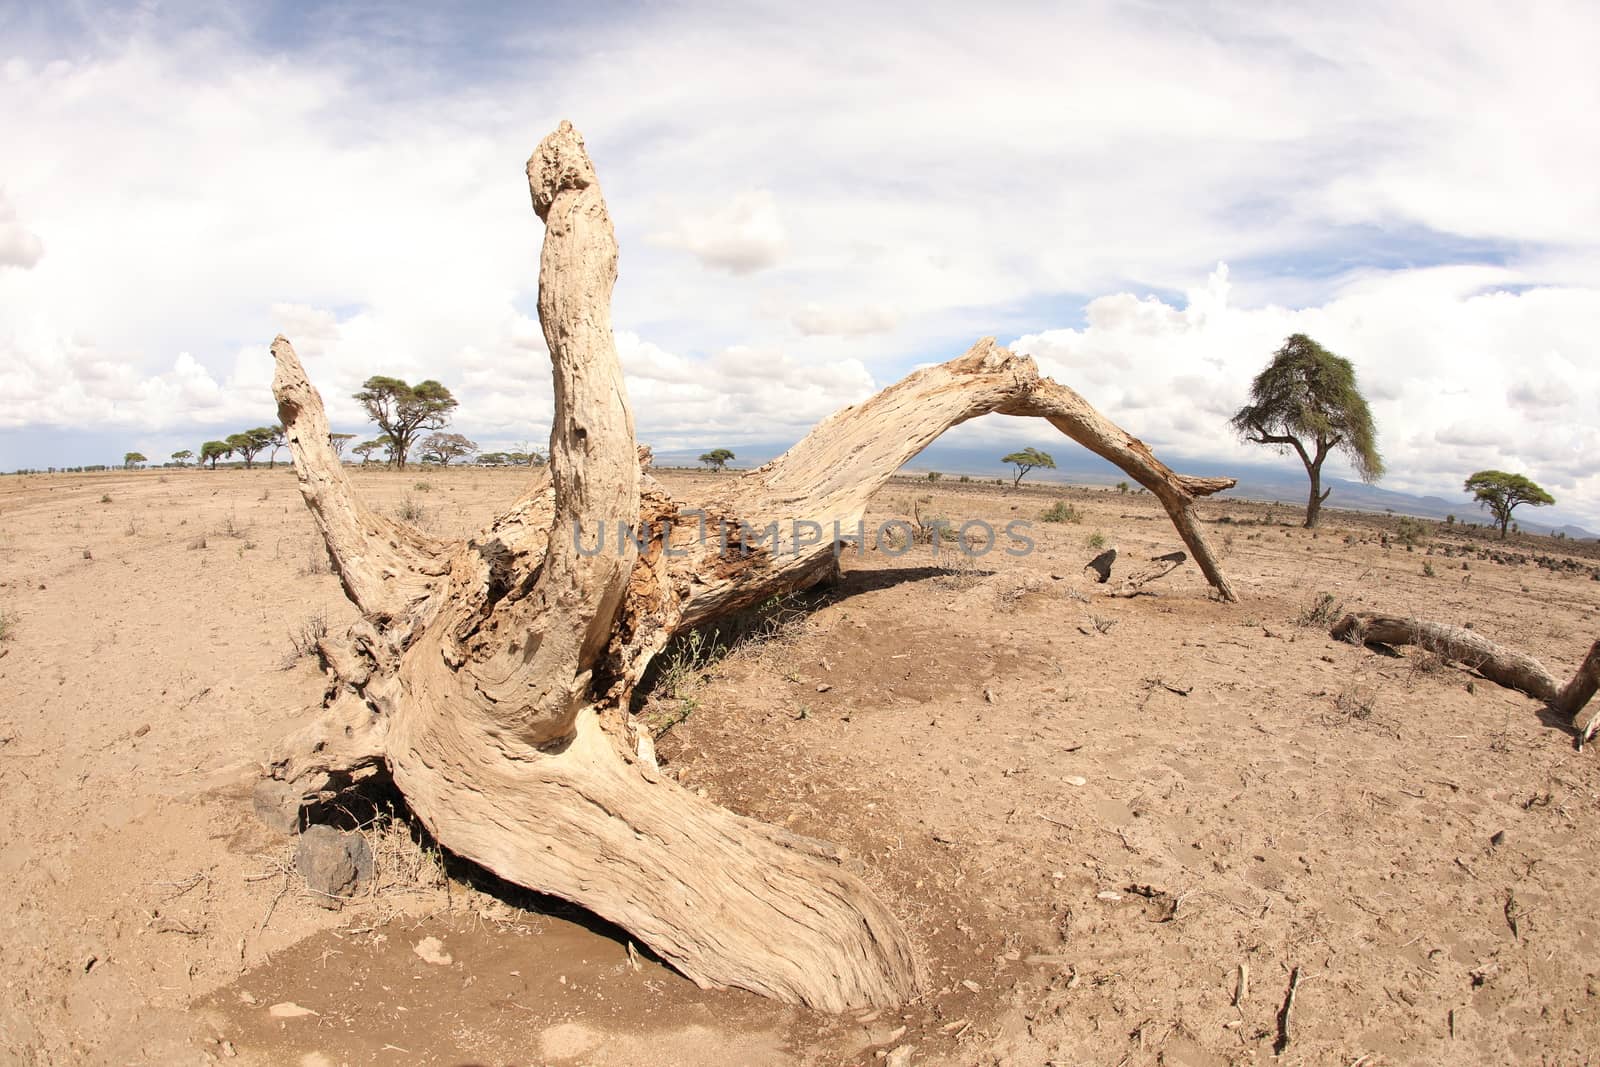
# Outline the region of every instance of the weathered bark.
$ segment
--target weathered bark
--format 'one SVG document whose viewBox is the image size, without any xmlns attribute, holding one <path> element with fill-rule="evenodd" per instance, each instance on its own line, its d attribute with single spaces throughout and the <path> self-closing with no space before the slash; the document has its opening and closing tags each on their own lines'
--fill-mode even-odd
<svg viewBox="0 0 1600 1067">
<path fill-rule="evenodd" d="M 1550 705 L 1552 709 L 1576 723 L 1577 717 L 1600 686 L 1600 640 L 1594 644 L 1570 681 L 1562 687 L 1537 658 L 1504 647 L 1469 629 L 1424 620 L 1369 612 L 1344 614 L 1331 628 L 1333 638 L 1359 643 L 1390 645 L 1416 645 L 1462 665 L 1503 686 L 1513 688 Z M 1584 729 L 1583 739 L 1587 741 L 1600 723 L 1600 715 Z"/>
<path fill-rule="evenodd" d="M 1579 715 L 1600 687 L 1600 641 L 1596 641 L 1591 647 L 1585 658 L 1569 681 L 1556 696 L 1552 706 L 1559 713 L 1569 717 L 1574 725 L 1578 725 Z M 1580 729 L 1579 747 L 1586 745 L 1600 728 L 1600 709 L 1598 709 Z"/>
<path fill-rule="evenodd" d="M 367 767 L 385 765 L 413 811 L 442 845 L 516 884 L 575 901 L 627 929 L 688 976 L 705 985 L 732 985 L 829 1010 L 900 1003 L 918 992 L 925 978 L 904 931 L 836 849 L 733 814 L 687 792 L 659 773 L 626 714 L 632 689 L 673 634 L 836 572 L 836 539 L 854 534 L 871 497 L 900 467 L 953 425 L 989 412 L 1039 416 L 1118 465 L 1157 495 L 1221 597 L 1235 599 L 1193 519 L 1194 499 L 1234 483 L 1178 476 L 1073 392 L 1039 375 L 1032 361 L 983 340 L 958 359 L 914 373 L 871 399 L 833 415 L 782 457 L 740 478 L 698 509 L 676 503 L 646 472 L 649 450 L 638 449 L 608 317 L 617 247 L 592 166 L 575 131 L 564 122 L 528 163 L 529 190 L 547 229 L 541 263 L 539 305 L 556 384 L 550 463 L 511 509 L 473 537 L 447 544 L 362 508 L 329 445 L 322 405 L 286 339 L 274 342 L 275 389 L 302 491 L 362 622 L 320 648 L 331 678 L 324 718 L 285 742 L 257 796 L 261 807 L 293 811 Z"/>
<path fill-rule="evenodd" d="M 1360 644 L 1415 645 L 1457 662 L 1498 684 L 1521 691 L 1540 700 L 1549 701 L 1555 697 L 1558 685 L 1541 663 L 1532 656 L 1502 647 L 1472 630 L 1425 620 L 1368 612 L 1346 614 L 1332 626 L 1330 633 L 1334 638 Z"/>
</svg>

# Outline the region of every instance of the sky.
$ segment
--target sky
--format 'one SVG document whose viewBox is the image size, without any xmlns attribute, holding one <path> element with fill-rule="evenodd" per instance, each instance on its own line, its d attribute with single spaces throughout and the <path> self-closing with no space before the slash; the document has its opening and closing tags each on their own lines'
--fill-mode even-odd
<svg viewBox="0 0 1600 1067">
<path fill-rule="evenodd" d="M 586 136 L 622 247 L 613 322 L 641 439 L 663 452 L 727 447 L 751 457 L 784 447 L 829 413 L 992 334 L 1080 393 L 1171 462 L 1295 463 L 1232 437 L 1226 422 L 1283 338 L 1301 331 L 1353 362 L 1376 419 L 1391 490 L 1459 497 L 1464 476 L 1485 467 L 1525 472 L 1559 499 L 1536 518 L 1600 527 L 1600 124 L 1600 4 L 1427 3 L 712 4 L 0 3 L 0 469 L 117 461 L 129 449 L 157 458 L 274 419 L 269 343 L 280 331 L 293 341 L 340 431 L 372 434 L 351 395 L 370 374 L 442 380 L 461 400 L 454 427 L 489 449 L 549 437 L 551 368 L 535 314 L 540 227 L 522 169 L 535 144 L 565 117 Z M 951 431 L 952 444 L 1045 447 L 1065 466 L 1076 449 L 1039 421 L 990 416 Z"/>
</svg>

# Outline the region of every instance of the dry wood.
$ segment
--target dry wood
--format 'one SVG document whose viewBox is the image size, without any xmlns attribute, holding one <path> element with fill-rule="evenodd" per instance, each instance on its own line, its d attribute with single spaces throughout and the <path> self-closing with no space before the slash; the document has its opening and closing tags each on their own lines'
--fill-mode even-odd
<svg viewBox="0 0 1600 1067">
<path fill-rule="evenodd" d="M 1187 561 L 1187 554 L 1181 551 L 1177 551 L 1152 558 L 1146 565 L 1124 580 L 1121 587 L 1110 595 L 1117 597 L 1131 598 L 1140 594 L 1144 586 L 1164 577 Z"/>
<path fill-rule="evenodd" d="M 1235 599 L 1194 520 L 1193 501 L 1234 483 L 1178 476 L 1071 390 L 1039 376 L 1034 363 L 983 339 L 959 359 L 924 369 L 826 420 L 780 458 L 738 479 L 698 508 L 676 502 L 648 475 L 649 452 L 638 448 L 608 316 L 617 247 L 595 173 L 578 133 L 564 122 L 528 163 L 533 208 L 546 223 L 538 305 L 552 361 L 556 409 L 548 467 L 508 511 L 472 537 L 446 544 L 363 508 L 329 445 L 323 405 L 286 339 L 275 341 L 276 391 L 301 489 L 361 622 L 318 646 L 333 678 L 321 719 L 284 742 L 257 794 L 258 809 L 291 826 L 303 805 L 371 767 L 386 767 L 414 812 L 442 845 L 513 883 L 577 902 L 624 928 L 698 983 L 739 987 L 828 1010 L 901 1003 L 922 989 L 925 975 L 902 928 L 839 849 L 727 812 L 664 778 L 627 713 L 631 692 L 671 635 L 837 573 L 836 539 L 854 535 L 871 497 L 898 469 L 950 427 L 990 411 L 1040 417 L 1122 468 L 1157 496 L 1220 597 Z"/>
<path fill-rule="evenodd" d="M 1574 722 L 1600 686 L 1600 641 L 1595 642 L 1567 685 L 1561 686 L 1535 657 L 1502 646 L 1471 630 L 1430 621 L 1370 612 L 1345 614 L 1330 630 L 1332 637 L 1357 643 L 1419 646 L 1471 669 L 1488 679 L 1550 704 L 1552 708 Z M 1581 733 L 1584 742 L 1600 727 L 1600 715 L 1596 715 Z"/>
<path fill-rule="evenodd" d="M 1517 689 L 1537 699 L 1548 701 L 1555 697 L 1558 685 L 1538 660 L 1521 652 L 1504 648 L 1474 631 L 1460 627 L 1417 619 L 1371 612 L 1347 613 L 1330 628 L 1333 638 L 1359 644 L 1416 645 L 1462 665 L 1501 685 Z"/>
</svg>

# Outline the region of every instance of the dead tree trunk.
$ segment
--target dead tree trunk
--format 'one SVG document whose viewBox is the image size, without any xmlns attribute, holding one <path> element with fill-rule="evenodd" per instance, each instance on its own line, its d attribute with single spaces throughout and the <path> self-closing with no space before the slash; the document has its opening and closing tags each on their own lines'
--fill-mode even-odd
<svg viewBox="0 0 1600 1067">
<path fill-rule="evenodd" d="M 527 169 L 535 209 L 547 226 L 540 271 L 539 307 L 556 381 L 549 468 L 508 511 L 476 535 L 451 544 L 428 538 L 361 505 L 330 446 L 323 407 L 287 339 L 274 342 L 275 391 L 303 495 L 362 622 L 320 646 L 331 677 L 322 719 L 284 743 L 258 793 L 258 808 L 290 814 L 376 765 L 386 767 L 416 815 L 443 846 L 516 884 L 577 902 L 630 931 L 690 978 L 830 1010 L 901 1003 L 920 989 L 924 975 L 904 931 L 834 847 L 735 815 L 691 794 L 661 775 L 626 715 L 632 690 L 670 636 L 782 591 L 804 587 L 835 571 L 837 538 L 853 535 L 873 492 L 947 428 L 989 411 L 1042 417 L 1152 489 L 1221 597 L 1236 599 L 1193 519 L 1193 500 L 1234 483 L 1178 476 L 1071 390 L 1039 376 L 1033 363 L 984 340 L 956 360 L 923 370 L 828 419 L 784 456 L 746 475 L 699 508 L 677 504 L 647 473 L 648 450 L 638 448 L 608 319 L 617 248 L 595 174 L 578 133 L 566 122 L 538 148 Z"/>
<path fill-rule="evenodd" d="M 1600 687 L 1600 641 L 1595 642 L 1569 682 L 1562 687 L 1536 658 L 1500 645 L 1471 630 L 1425 620 L 1367 612 L 1346 614 L 1331 627 L 1331 637 L 1360 644 L 1415 645 L 1462 665 L 1503 686 L 1514 688 L 1548 705 L 1575 723 L 1578 715 Z M 1600 724 L 1599 715 L 1581 733 L 1586 742 Z"/>
</svg>

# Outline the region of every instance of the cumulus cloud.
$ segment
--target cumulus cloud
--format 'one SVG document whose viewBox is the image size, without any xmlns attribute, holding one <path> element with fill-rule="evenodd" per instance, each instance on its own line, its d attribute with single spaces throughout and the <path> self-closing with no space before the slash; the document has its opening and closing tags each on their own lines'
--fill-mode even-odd
<svg viewBox="0 0 1600 1067">
<path fill-rule="evenodd" d="M 18 217 L 15 206 L 9 201 L 4 191 L 0 189 L 0 268 L 13 267 L 28 270 L 36 265 L 44 253 L 44 247 L 40 238 L 23 226 Z"/>
<path fill-rule="evenodd" d="M 898 317 L 892 308 L 881 305 L 853 306 L 825 306 L 815 303 L 809 303 L 791 313 L 790 321 L 805 336 L 857 336 L 891 331 L 897 325 Z"/>
<path fill-rule="evenodd" d="M 1600 15 L 1580 3 L 1528 10 L 1469 0 L 1418 37 L 1411 5 L 1217 7 L 1206 18 L 1154 19 L 1141 7 L 996 9 L 977 24 L 960 8 L 836 5 L 729 10 L 657 5 L 620 19 L 564 8 L 497 16 L 492 40 L 468 17 L 429 21 L 427 35 L 348 34 L 367 22 L 237 6 L 206 27 L 191 4 L 62 12 L 48 38 L 11 26 L 0 84 L 0 142 L 28 147 L 0 162 L 0 369 L 6 426 L 258 424 L 270 418 L 268 342 L 280 330 L 294 340 L 341 429 L 362 427 L 351 393 L 372 373 L 439 378 L 458 392 L 464 433 L 535 439 L 549 426 L 549 358 L 533 315 L 540 236 L 517 165 L 564 114 L 580 122 L 600 171 L 622 247 L 614 319 L 642 434 L 683 439 L 791 429 L 983 334 L 1024 335 L 1046 364 L 1153 442 L 1201 457 L 1261 457 L 1214 431 L 1273 347 L 1297 328 L 1356 360 L 1384 428 L 1394 487 L 1454 490 L 1462 464 L 1525 465 L 1582 498 L 1595 489 L 1580 461 L 1594 452 L 1592 338 L 1600 275 L 1600 199 L 1576 195 L 1600 166 L 1592 98 L 1570 79 L 1600 47 Z M 35 455 L 0 455 L 0 464 L 56 462 L 41 431 Z M 1219 259 L 1235 264 L 1234 278 L 1200 282 Z M 552 47 L 604 35 L 606 49 Z"/>
<path fill-rule="evenodd" d="M 788 237 L 772 193 L 766 190 L 739 192 L 726 204 L 706 213 L 686 215 L 673 227 L 656 234 L 655 241 L 662 245 L 687 250 L 709 268 L 742 275 L 774 267 L 781 262 L 788 246 Z"/>
<path fill-rule="evenodd" d="M 1263 451 L 1232 439 L 1226 420 L 1245 401 L 1251 380 L 1287 335 L 1303 331 L 1352 362 L 1374 413 L 1389 471 L 1383 485 L 1404 491 L 1453 496 L 1468 473 L 1488 466 L 1522 471 L 1554 492 L 1571 513 L 1595 521 L 1600 478 L 1582 459 L 1600 445 L 1600 424 L 1557 416 L 1564 404 L 1591 411 L 1600 403 L 1600 366 L 1583 359 L 1600 316 L 1600 291 L 1547 287 L 1522 288 L 1524 280 L 1508 270 L 1485 268 L 1360 273 L 1342 280 L 1326 303 L 1304 308 L 1234 306 L 1227 268 L 1220 265 L 1203 287 L 1192 288 L 1180 302 L 1117 293 L 1089 303 L 1086 326 L 1024 335 L 1012 347 L 1036 356 L 1042 371 L 1079 388 L 1096 405 L 1158 449 L 1181 455 L 1260 463 Z M 1508 395 L 1534 404 L 1528 412 L 1507 409 Z M 1336 455 L 1329 470 L 1342 476 L 1353 475 Z"/>
</svg>

